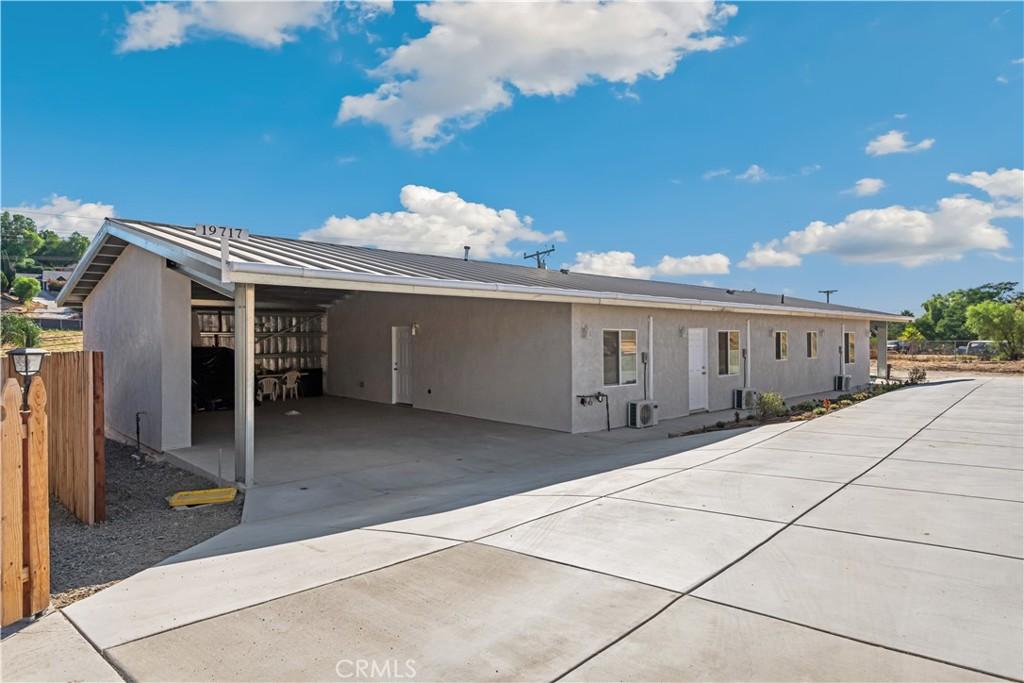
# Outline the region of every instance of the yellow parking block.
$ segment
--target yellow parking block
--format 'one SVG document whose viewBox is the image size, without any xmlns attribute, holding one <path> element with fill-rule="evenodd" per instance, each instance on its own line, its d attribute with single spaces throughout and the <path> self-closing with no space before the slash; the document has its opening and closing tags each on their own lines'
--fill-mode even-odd
<svg viewBox="0 0 1024 683">
<path fill-rule="evenodd" d="M 222 488 L 217 488 L 201 490 L 184 491 L 178 492 L 168 498 L 169 505 L 172 507 L 189 506 L 207 504 L 216 504 L 232 502 L 235 498 L 237 493 L 236 489 L 231 487 L 226 487 Z"/>
</svg>

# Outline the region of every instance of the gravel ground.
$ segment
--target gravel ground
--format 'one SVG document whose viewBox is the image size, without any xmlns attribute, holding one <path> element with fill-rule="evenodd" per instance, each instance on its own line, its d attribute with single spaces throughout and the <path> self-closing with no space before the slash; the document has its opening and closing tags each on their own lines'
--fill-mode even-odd
<svg viewBox="0 0 1024 683">
<path fill-rule="evenodd" d="M 238 524 L 241 517 L 241 495 L 234 503 L 177 510 L 170 509 L 165 498 L 178 491 L 209 488 L 213 486 L 208 480 L 165 463 L 149 463 L 139 470 L 130 455 L 134 448 L 109 440 L 106 444 L 106 488 L 108 521 L 90 527 L 80 522 L 59 503 L 51 499 L 50 515 L 51 539 L 51 586 L 53 607 L 63 607 Z"/>
</svg>

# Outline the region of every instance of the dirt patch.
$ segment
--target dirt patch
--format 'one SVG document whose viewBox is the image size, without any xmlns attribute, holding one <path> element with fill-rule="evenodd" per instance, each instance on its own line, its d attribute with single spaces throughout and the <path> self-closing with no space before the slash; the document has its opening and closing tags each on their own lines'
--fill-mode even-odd
<svg viewBox="0 0 1024 683">
<path fill-rule="evenodd" d="M 151 566 L 164 559 L 238 524 L 241 517 L 241 496 L 232 504 L 204 506 L 186 510 L 173 510 L 168 507 L 166 497 L 178 491 L 209 488 L 213 485 L 207 480 L 165 463 L 149 463 L 138 469 L 131 457 L 132 447 L 107 440 L 106 445 L 106 490 L 108 521 L 91 527 L 79 521 L 59 503 L 51 499 L 51 589 L 53 606 L 63 607 Z"/>
<path fill-rule="evenodd" d="M 966 358 L 948 355 L 908 355 L 890 354 L 887 361 L 892 367 L 894 371 L 905 373 L 913 368 L 921 368 L 927 371 L 940 371 L 974 373 L 986 373 L 1019 374 L 1024 373 L 1024 360 L 1013 361 L 987 360 L 972 357 Z"/>
</svg>

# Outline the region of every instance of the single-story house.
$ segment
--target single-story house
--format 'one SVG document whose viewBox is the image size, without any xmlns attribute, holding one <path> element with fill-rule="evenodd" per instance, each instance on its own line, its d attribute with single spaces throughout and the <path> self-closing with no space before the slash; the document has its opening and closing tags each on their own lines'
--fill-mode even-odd
<svg viewBox="0 0 1024 683">
<path fill-rule="evenodd" d="M 41 277 L 43 285 L 47 291 L 56 291 L 60 289 L 66 284 L 67 280 L 73 272 L 73 268 L 65 268 L 63 269 L 43 269 Z"/>
<path fill-rule="evenodd" d="M 224 255 L 219 237 L 198 235 L 191 227 L 109 217 L 61 292 L 59 304 L 83 308 L 85 349 L 104 351 L 108 431 L 134 437 L 137 413 L 141 413 L 141 440 L 150 447 L 162 451 L 192 446 L 194 412 L 212 407 L 233 408 L 235 478 L 252 481 L 257 377 L 294 368 L 303 373 L 306 391 L 576 433 L 626 426 L 629 422 L 750 406 L 751 391 L 776 391 L 789 398 L 868 383 L 871 328 L 877 332 L 880 367 L 885 367 L 886 322 L 907 320 L 900 315 L 765 293 L 623 278 L 257 235 L 245 241 L 231 240 Z M 217 395 L 216 386 L 192 365 L 214 366 L 228 367 L 228 399 L 195 397 Z"/>
</svg>

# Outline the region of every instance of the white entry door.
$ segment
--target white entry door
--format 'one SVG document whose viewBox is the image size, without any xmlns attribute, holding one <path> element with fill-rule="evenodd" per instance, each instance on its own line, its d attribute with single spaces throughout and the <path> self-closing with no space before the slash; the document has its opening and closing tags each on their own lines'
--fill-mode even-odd
<svg viewBox="0 0 1024 683">
<path fill-rule="evenodd" d="M 399 404 L 412 404 L 413 400 L 412 387 L 412 341 L 411 326 L 394 326 L 392 330 L 392 369 L 393 373 L 392 390 L 392 403 Z"/>
<path fill-rule="evenodd" d="M 707 340 L 707 328 L 690 328 L 688 332 L 689 358 L 689 408 L 690 412 L 708 409 Z"/>
</svg>

